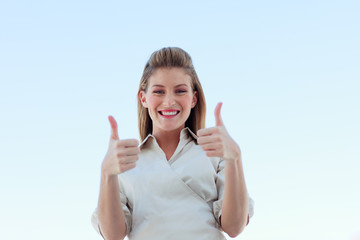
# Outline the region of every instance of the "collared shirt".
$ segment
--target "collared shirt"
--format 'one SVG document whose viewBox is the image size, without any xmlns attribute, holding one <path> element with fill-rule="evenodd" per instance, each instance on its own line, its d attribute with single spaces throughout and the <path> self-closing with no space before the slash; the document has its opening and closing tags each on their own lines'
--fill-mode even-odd
<svg viewBox="0 0 360 240">
<path fill-rule="evenodd" d="M 170 239 L 225 240 L 224 236 L 220 226 L 221 207 L 224 193 L 225 171 L 225 161 L 217 157 L 207 157 L 201 146 L 196 143 L 197 136 L 185 127 L 181 132 L 178 145 L 173 155 L 167 160 L 165 154 L 157 143 L 154 136 L 148 135 L 140 146 L 141 151 L 135 168 L 118 175 L 121 202 L 124 211 L 127 228 L 127 235 L 130 240 L 155 240 Z M 91 219 L 93 226 L 99 233 L 97 214 L 96 209 Z M 249 197 L 249 216 L 253 216 L 253 201 Z"/>
</svg>

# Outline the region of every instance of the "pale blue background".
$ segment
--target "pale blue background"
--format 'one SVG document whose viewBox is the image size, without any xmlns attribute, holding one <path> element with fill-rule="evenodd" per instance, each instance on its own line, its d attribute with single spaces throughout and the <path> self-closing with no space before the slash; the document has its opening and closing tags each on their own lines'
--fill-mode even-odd
<svg viewBox="0 0 360 240">
<path fill-rule="evenodd" d="M 166 46 L 180 46 L 191 54 L 207 98 L 207 126 L 214 125 L 213 111 L 218 101 L 224 102 L 222 115 L 228 130 L 241 146 L 248 190 L 256 202 L 255 215 L 246 229 L 237 239 L 252 240 L 354 239 L 360 231 L 360 151 L 359 74 L 360 59 L 360 1 L 181 1 L 132 1 L 20 1 L 0 0 L 0 188 L 0 239 L 13 239 L 60 240 L 67 239 L 100 239 L 91 227 L 90 216 L 97 203 L 101 162 L 107 149 L 110 131 L 107 116 L 112 113 L 119 122 L 119 138 L 137 138 L 136 92 L 145 62 L 153 51 Z"/>
</svg>

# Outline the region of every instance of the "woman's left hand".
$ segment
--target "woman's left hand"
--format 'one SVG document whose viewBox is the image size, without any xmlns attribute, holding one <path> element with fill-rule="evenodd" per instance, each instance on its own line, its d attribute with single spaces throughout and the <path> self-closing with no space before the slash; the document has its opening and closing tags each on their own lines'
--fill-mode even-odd
<svg viewBox="0 0 360 240">
<path fill-rule="evenodd" d="M 214 115 L 215 113 L 216 126 L 211 128 L 207 128 L 198 130 L 197 133 L 198 137 L 199 137 L 197 141 L 199 145 L 201 145 L 203 149 L 208 157 L 219 157 L 227 161 L 235 161 L 240 160 L 241 156 L 241 152 L 239 147 L 237 143 L 231 138 L 225 127 L 221 117 L 220 111 L 221 111 L 222 104 L 221 102 L 217 104 Z"/>
</svg>

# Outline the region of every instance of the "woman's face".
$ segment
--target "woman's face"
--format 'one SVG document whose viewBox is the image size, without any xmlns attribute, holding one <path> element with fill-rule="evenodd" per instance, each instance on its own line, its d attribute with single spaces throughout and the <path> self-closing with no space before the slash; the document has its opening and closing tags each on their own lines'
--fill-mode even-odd
<svg viewBox="0 0 360 240">
<path fill-rule="evenodd" d="M 195 107 L 197 100 L 197 93 L 192 90 L 191 77 L 180 68 L 162 68 L 156 70 L 148 80 L 148 84 L 147 91 L 141 91 L 140 94 L 142 105 L 147 108 L 153 124 L 153 134 L 163 131 L 171 131 L 183 129 L 193 107 Z"/>
</svg>

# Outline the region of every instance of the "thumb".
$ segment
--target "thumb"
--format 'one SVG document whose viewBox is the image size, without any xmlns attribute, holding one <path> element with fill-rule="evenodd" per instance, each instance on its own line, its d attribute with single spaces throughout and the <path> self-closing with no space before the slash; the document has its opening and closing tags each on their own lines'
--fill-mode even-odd
<svg viewBox="0 0 360 240">
<path fill-rule="evenodd" d="M 114 117 L 110 115 L 111 116 L 108 116 L 109 121 L 111 126 L 111 137 L 109 137 L 113 140 L 119 140 L 118 131 L 117 123 Z"/>
<path fill-rule="evenodd" d="M 221 112 L 222 102 L 219 102 L 216 107 L 215 110 L 214 114 L 215 116 L 216 126 L 224 126 L 221 116 Z"/>
</svg>

